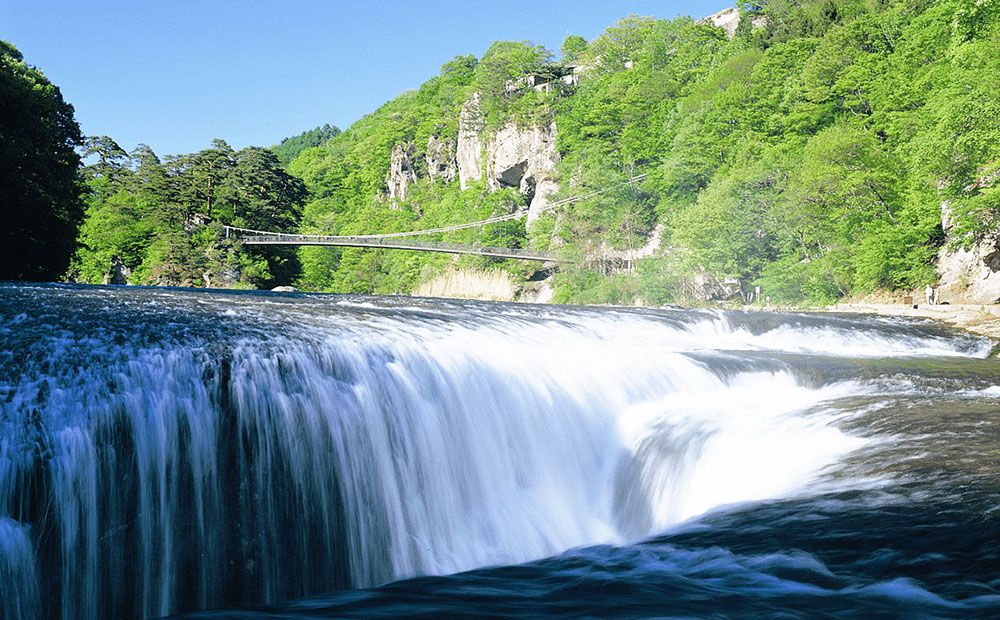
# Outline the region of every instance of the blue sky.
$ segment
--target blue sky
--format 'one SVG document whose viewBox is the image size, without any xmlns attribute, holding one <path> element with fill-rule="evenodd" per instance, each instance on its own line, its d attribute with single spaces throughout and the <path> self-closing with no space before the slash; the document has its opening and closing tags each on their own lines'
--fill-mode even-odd
<svg viewBox="0 0 1000 620">
<path fill-rule="evenodd" d="M 593 39 L 619 18 L 631 14 L 670 18 L 680 15 L 705 16 L 736 4 L 732 2 L 606 0 L 602 2 L 506 0 L 348 2 L 311 0 L 182 0 L 164 1 L 5 0 L 0 3 L 0 37 L 17 45 L 28 63 L 41 69 L 76 109 L 76 117 L 86 135 L 111 135 L 126 151 L 145 141 L 159 155 L 195 152 L 209 146 L 212 138 L 223 138 L 235 148 L 272 145 L 284 138 L 326 123 L 344 128 L 405 90 L 418 87 L 456 55 L 473 54 L 480 57 L 494 40 L 531 40 L 556 52 L 567 33 Z"/>
</svg>

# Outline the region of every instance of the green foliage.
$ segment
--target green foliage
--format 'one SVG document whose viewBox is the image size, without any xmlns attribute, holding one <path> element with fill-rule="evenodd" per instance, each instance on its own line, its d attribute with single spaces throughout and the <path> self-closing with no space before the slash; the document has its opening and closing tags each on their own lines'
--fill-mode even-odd
<svg viewBox="0 0 1000 620">
<path fill-rule="evenodd" d="M 289 166 L 290 171 L 304 180 L 309 191 L 300 226 L 302 232 L 328 234 L 376 234 L 435 228 L 498 216 L 525 205 L 524 197 L 511 190 L 488 192 L 484 182 L 460 191 L 458 179 L 430 181 L 426 157 L 429 140 L 456 146 L 459 109 L 476 88 L 491 88 L 493 94 L 480 99 L 497 113 L 506 109 L 504 120 L 518 120 L 524 124 L 540 122 L 537 114 L 550 114 L 547 95 L 528 89 L 515 95 L 506 91 L 508 80 L 521 76 L 518 71 L 533 71 L 532 75 L 541 75 L 551 56 L 545 49 L 525 43 L 497 42 L 480 62 L 473 56 L 460 56 L 445 64 L 438 75 L 380 108 L 322 146 L 304 150 Z M 403 293 L 457 262 L 459 266 L 501 268 L 523 275 L 524 267 L 516 262 L 405 251 L 390 251 L 353 248 L 302 248 L 299 253 L 302 270 L 298 283 L 303 289 L 363 293 Z M 527 243 L 523 221 L 510 221 L 478 229 L 468 229 L 438 235 L 431 240 L 520 248 Z M 386 199 L 386 182 L 392 150 L 398 145 L 413 145 L 414 167 L 422 179 L 408 188 L 405 202 Z"/>
<path fill-rule="evenodd" d="M 300 271 L 296 253 L 285 248 L 263 249 L 240 248 L 225 238 L 221 224 L 284 232 L 298 227 L 306 194 L 304 182 L 284 171 L 273 151 L 253 146 L 235 153 L 223 140 L 214 140 L 212 148 L 192 154 L 173 157 L 163 164 L 148 146 L 141 145 L 129 156 L 110 137 L 88 138 L 87 153 L 98 160 L 82 169 L 88 188 L 86 216 L 79 230 L 79 246 L 69 274 L 78 282 L 103 283 L 113 260 L 120 261 L 131 273 L 129 283 L 247 288 L 291 283 Z"/>
<path fill-rule="evenodd" d="M 963 0 L 955 12 L 954 25 L 955 34 L 962 41 L 966 42 L 971 41 L 995 26 L 1000 18 L 1000 0 Z"/>
<path fill-rule="evenodd" d="M 0 39 L 0 210 L 4 223 L 0 230 L 0 280 L 54 280 L 64 273 L 75 248 L 76 231 L 84 211 L 77 171 L 81 160 L 74 148 L 82 144 L 80 129 L 74 118 L 72 106 L 64 101 L 59 90 L 37 69 L 26 64 L 20 52 L 11 44 Z"/>
<path fill-rule="evenodd" d="M 639 261 L 637 271 L 639 296 L 645 303 L 655 305 L 662 305 L 680 302 L 679 292 L 683 290 L 683 279 L 677 267 L 676 262 L 667 257 L 657 257 Z"/>
<path fill-rule="evenodd" d="M 635 299 L 638 289 L 635 279 L 623 274 L 607 277 L 597 271 L 586 269 L 561 271 L 555 278 L 553 302 L 558 303 L 585 304 L 605 304 L 622 305 L 631 303 Z"/>
<path fill-rule="evenodd" d="M 580 59 L 587 48 L 587 41 L 582 37 L 578 35 L 572 35 L 568 34 L 563 41 L 560 50 L 563 63 L 573 63 Z"/>
<path fill-rule="evenodd" d="M 547 124 L 551 118 L 547 116 L 550 110 L 551 96 L 533 90 L 536 84 L 552 82 L 559 72 L 552 63 L 553 54 L 543 46 L 537 46 L 528 41 L 496 41 L 490 47 L 475 68 L 471 87 L 481 96 L 479 109 L 484 118 L 487 129 L 495 129 L 512 120 L 523 126 L 533 124 Z"/>
<path fill-rule="evenodd" d="M 1000 117 L 1000 102 L 996 95 L 1000 86 L 1000 22 L 993 22 L 991 31 L 984 26 L 981 38 L 966 40 L 952 47 L 952 58 L 943 86 L 931 96 L 927 106 L 933 110 L 934 130 L 921 145 L 925 149 L 920 153 L 926 166 L 937 172 L 942 194 L 953 207 L 957 236 L 972 240 L 996 229 L 1000 221 L 1000 159 L 997 146 L 1000 142 L 1000 127 L 995 120 Z"/>
<path fill-rule="evenodd" d="M 822 36 L 831 26 L 851 20 L 867 12 L 880 10 L 883 3 L 878 0 L 770 0 L 745 1 L 736 2 L 742 13 L 739 33 L 753 41 L 755 45 L 765 48 L 800 37 Z"/>
<path fill-rule="evenodd" d="M 592 171 L 622 169 L 625 164 L 650 175 L 642 185 L 667 236 L 667 255 L 638 263 L 638 296 L 653 302 L 688 301 L 699 294 L 691 287 L 692 277 L 737 283 L 745 300 L 757 285 L 776 302 L 825 302 L 854 291 L 915 287 L 934 280 L 934 258 L 944 239 L 939 208 L 940 198 L 949 198 L 955 222 L 951 233 L 973 240 L 1000 224 L 999 165 L 996 99 L 1000 33 L 996 20 L 973 24 L 961 10 L 990 12 L 992 3 L 957 2 L 929 3 L 776 0 L 741 4 L 745 19 L 736 41 L 714 39 L 705 25 L 630 17 L 588 45 L 587 55 L 600 61 L 597 72 L 558 108 L 563 174 L 584 188 L 608 184 Z M 622 222 L 612 209 L 585 204 L 569 209 L 554 233 L 575 246 L 599 243 L 622 247 L 611 231 Z M 590 273 L 566 278 L 563 297 L 579 300 L 605 280 Z M 641 86 L 657 85 L 656 96 L 633 96 Z"/>
<path fill-rule="evenodd" d="M 762 270 L 780 255 L 779 227 L 774 219 L 777 204 L 780 199 L 785 179 L 774 169 L 759 166 L 738 169 L 729 175 L 717 178 L 699 195 L 695 204 L 678 214 L 672 221 L 673 227 L 672 243 L 686 250 L 679 259 L 679 265 L 685 272 L 694 272 L 702 268 L 729 279 L 737 279 L 744 299 L 749 299 L 754 284 L 760 276 Z"/>
<path fill-rule="evenodd" d="M 299 134 L 283 139 L 280 144 L 271 147 L 271 151 L 275 154 L 282 165 L 286 166 L 303 151 L 308 148 L 320 146 L 341 133 L 337 127 L 327 124 Z"/>
<path fill-rule="evenodd" d="M 802 303 L 825 304 L 830 303 L 841 297 L 847 292 L 840 269 L 840 257 L 835 254 L 831 254 L 822 260 L 809 260 L 799 259 L 794 255 L 786 255 L 767 265 L 758 280 L 763 294 L 771 298 L 774 302 L 795 304 Z"/>
<path fill-rule="evenodd" d="M 551 63 L 553 54 L 542 46 L 536 46 L 528 41 L 497 41 L 492 44 L 476 67 L 473 85 L 485 98 L 508 98 L 512 90 L 510 82 L 520 80 L 527 76 L 543 74 Z"/>
</svg>

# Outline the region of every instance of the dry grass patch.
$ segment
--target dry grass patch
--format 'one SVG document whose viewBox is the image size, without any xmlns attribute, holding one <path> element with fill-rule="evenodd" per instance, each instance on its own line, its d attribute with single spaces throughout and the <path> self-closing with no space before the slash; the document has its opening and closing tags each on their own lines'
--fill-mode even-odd
<svg viewBox="0 0 1000 620">
<path fill-rule="evenodd" d="M 508 273 L 498 270 L 450 269 L 420 285 L 413 291 L 413 295 L 425 297 L 441 297 L 482 300 L 489 301 L 511 301 L 515 299 L 518 288 Z"/>
</svg>

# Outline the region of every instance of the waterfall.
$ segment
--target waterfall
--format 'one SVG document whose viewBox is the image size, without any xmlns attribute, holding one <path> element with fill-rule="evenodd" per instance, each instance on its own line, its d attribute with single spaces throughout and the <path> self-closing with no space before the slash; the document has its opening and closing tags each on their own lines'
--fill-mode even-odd
<svg viewBox="0 0 1000 620">
<path fill-rule="evenodd" d="M 726 350 L 764 350 L 778 342 L 788 350 L 824 353 L 832 325 L 756 330 L 713 314 L 505 310 L 424 305 L 414 308 L 316 300 L 285 304 L 249 297 L 242 311 L 214 298 L 195 318 L 207 324 L 202 331 L 184 325 L 203 298 L 172 293 L 147 293 L 152 299 L 123 298 L 131 317 L 113 329 L 95 326 L 121 310 L 82 292 L 73 306 L 59 305 L 60 314 L 3 312 L 0 338 L 21 347 L 21 358 L 8 357 L 0 391 L 0 618 L 34 615 L 65 618 L 152 617 L 187 610 L 281 600 L 339 588 L 365 587 L 412 575 L 452 573 L 481 566 L 525 562 L 587 544 L 632 542 L 719 505 L 792 494 L 865 440 L 839 430 L 835 400 L 866 389 L 852 380 L 811 384 L 801 366 L 779 359 L 734 362 Z M 914 347 L 957 356 L 970 346 L 916 333 L 908 341 L 871 331 L 852 336 L 859 347 L 912 353 Z"/>
</svg>

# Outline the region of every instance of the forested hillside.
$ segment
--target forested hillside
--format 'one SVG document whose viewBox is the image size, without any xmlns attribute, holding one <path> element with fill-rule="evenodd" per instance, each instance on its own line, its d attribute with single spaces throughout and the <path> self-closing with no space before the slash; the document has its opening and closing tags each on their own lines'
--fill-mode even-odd
<svg viewBox="0 0 1000 620">
<path fill-rule="evenodd" d="M 480 93 L 484 136 L 508 123 L 543 126 L 554 120 L 558 130 L 560 198 L 614 186 L 640 173 L 649 173 L 639 185 L 622 187 L 543 215 L 527 232 L 515 224 L 485 231 L 481 242 L 549 246 L 582 259 L 608 248 L 635 249 L 659 226 L 660 251 L 625 268 L 581 260 L 556 275 L 557 300 L 587 302 L 680 301 L 750 294 L 758 285 L 775 301 L 819 301 L 880 288 L 907 288 L 935 282 L 935 256 L 946 239 L 941 216 L 942 199 L 954 206 L 952 238 L 970 241 L 995 228 L 1000 201 L 995 182 L 1000 140 L 1000 1 L 871 2 L 849 1 L 743 3 L 739 29 L 731 41 L 722 29 L 686 18 L 667 21 L 629 16 L 591 42 L 568 36 L 558 63 L 553 53 L 528 43 L 498 42 L 481 59 L 457 57 L 418 90 L 405 93 L 320 147 L 306 150 L 289 166 L 310 188 L 301 229 L 309 232 L 366 233 L 428 228 L 485 217 L 524 206 L 526 199 L 510 188 L 495 193 L 481 180 L 460 191 L 457 178 L 434 178 L 418 168 L 403 200 L 385 197 L 393 148 L 456 138 L 461 105 L 474 93 Z M 304 249 L 302 286 L 324 290 L 402 293 L 453 261 L 449 257 L 388 251 Z M 525 75 L 556 84 L 548 90 L 515 87 Z M 576 85 L 558 79 L 568 64 L 583 69 Z M 465 258 L 461 263 L 481 268 L 484 260 Z M 453 241 L 470 241 L 474 233 L 465 231 Z"/>
<path fill-rule="evenodd" d="M 516 212 L 529 212 L 530 217 L 432 236 L 431 240 L 552 250 L 567 259 L 550 281 L 557 301 L 593 303 L 751 301 L 756 288 L 776 302 L 818 302 L 879 289 L 914 289 L 938 281 L 938 253 L 945 245 L 995 244 L 1000 201 L 1000 0 L 776 0 L 740 3 L 736 32 L 686 17 L 668 20 L 626 16 L 592 41 L 569 35 L 558 52 L 527 42 L 497 41 L 481 57 L 457 56 L 418 89 L 405 92 L 342 132 L 327 125 L 288 139 L 269 150 L 254 147 L 234 153 L 222 140 L 200 153 L 160 159 L 146 147 L 127 155 L 109 138 L 91 138 L 84 175 L 87 212 L 69 277 L 79 281 L 260 287 L 291 283 L 305 290 L 370 293 L 407 293 L 445 272 L 499 270 L 519 285 L 538 267 L 518 261 L 387 250 L 312 248 L 252 251 L 226 238 L 220 224 L 320 234 L 372 234 L 437 228 Z"/>
</svg>

